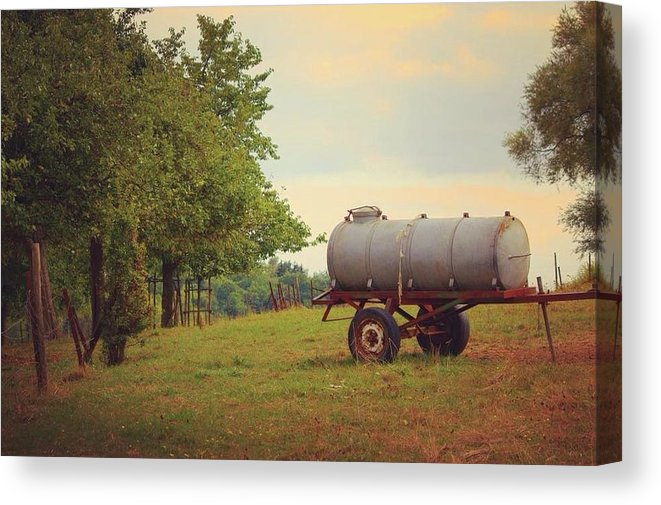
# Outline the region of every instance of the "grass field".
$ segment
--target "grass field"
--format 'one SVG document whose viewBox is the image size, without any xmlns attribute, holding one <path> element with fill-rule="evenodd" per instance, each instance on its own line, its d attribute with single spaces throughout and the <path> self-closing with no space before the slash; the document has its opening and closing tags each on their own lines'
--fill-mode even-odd
<svg viewBox="0 0 661 505">
<path fill-rule="evenodd" d="M 597 412 L 595 313 L 593 301 L 551 304 L 549 311 L 559 364 L 551 364 L 544 332 L 539 330 L 537 305 L 478 306 L 470 311 L 471 339 L 464 354 L 455 358 L 424 356 L 414 339 L 404 340 L 397 360 L 389 365 L 360 365 L 351 360 L 346 339 L 348 321 L 322 323 L 320 310 L 300 309 L 218 321 L 206 328 L 179 328 L 145 333 L 141 342 L 128 347 L 126 363 L 110 368 L 98 364 L 79 374 L 71 340 L 48 341 L 49 392 L 37 395 L 30 344 L 14 344 L 2 349 L 2 455 L 362 461 L 551 464 L 595 464 Z M 619 438 L 621 402 L 616 394 L 607 407 L 606 418 L 612 420 L 611 437 Z M 605 376 L 616 383 L 620 380 L 619 359 Z M 619 442 L 600 448 L 618 459 Z"/>
</svg>

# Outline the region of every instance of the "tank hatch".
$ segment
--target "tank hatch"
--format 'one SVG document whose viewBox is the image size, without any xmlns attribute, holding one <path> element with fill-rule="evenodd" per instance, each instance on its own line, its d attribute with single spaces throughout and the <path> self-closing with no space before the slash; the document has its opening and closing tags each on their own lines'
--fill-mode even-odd
<svg viewBox="0 0 661 505">
<path fill-rule="evenodd" d="M 382 215 L 382 211 L 378 207 L 365 205 L 363 206 L 348 210 L 348 215 L 346 219 L 349 220 L 352 215 L 355 222 L 362 222 L 377 219 Z"/>
</svg>

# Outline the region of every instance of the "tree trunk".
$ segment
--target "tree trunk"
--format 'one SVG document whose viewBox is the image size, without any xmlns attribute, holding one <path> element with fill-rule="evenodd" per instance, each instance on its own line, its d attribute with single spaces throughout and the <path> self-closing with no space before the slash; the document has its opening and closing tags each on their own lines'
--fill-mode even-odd
<svg viewBox="0 0 661 505">
<path fill-rule="evenodd" d="M 161 327 L 172 327 L 174 323 L 174 274 L 178 265 L 174 262 L 163 259 L 162 266 L 162 274 L 163 284 L 161 304 L 162 311 L 161 316 Z"/>
<path fill-rule="evenodd" d="M 90 296 L 92 316 L 92 329 L 89 344 L 89 348 L 85 355 L 86 361 L 89 361 L 101 334 L 102 303 L 103 283 L 103 244 L 100 236 L 94 236 L 90 241 Z"/>
<path fill-rule="evenodd" d="M 40 255 L 41 265 L 42 299 L 44 314 L 45 330 L 50 339 L 57 338 L 61 336 L 57 313 L 54 306 L 51 285 L 49 275 L 45 243 L 42 241 Z"/>
<path fill-rule="evenodd" d="M 126 340 L 120 340 L 122 341 L 107 344 L 107 363 L 109 366 L 121 364 L 124 361 L 125 355 Z"/>
</svg>

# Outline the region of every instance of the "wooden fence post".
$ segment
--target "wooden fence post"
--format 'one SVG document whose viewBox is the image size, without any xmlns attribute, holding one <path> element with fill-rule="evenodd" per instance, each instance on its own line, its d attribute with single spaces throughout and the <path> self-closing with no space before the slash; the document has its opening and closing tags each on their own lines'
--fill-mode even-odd
<svg viewBox="0 0 661 505">
<path fill-rule="evenodd" d="M 63 300 L 66 307 L 69 331 L 73 339 L 78 360 L 79 369 L 85 369 L 85 364 L 83 352 L 83 347 L 82 336 L 79 332 L 79 329 L 77 325 L 77 320 L 74 309 L 71 305 L 68 291 L 65 287 L 62 291 Z"/>
<path fill-rule="evenodd" d="M 201 327 L 202 323 L 200 315 L 201 314 L 200 309 L 201 309 L 200 305 L 201 297 L 201 281 L 202 283 L 201 277 L 198 277 L 197 282 L 197 298 L 196 302 L 197 306 L 197 325 Z"/>
<path fill-rule="evenodd" d="M 279 282 L 277 287 L 280 306 L 280 308 L 284 310 L 288 307 L 285 299 L 281 283 Z"/>
<path fill-rule="evenodd" d="M 30 312 L 32 317 L 33 329 L 32 333 L 35 359 L 36 363 L 37 383 L 39 391 L 46 391 L 48 382 L 44 338 L 44 327 L 42 297 L 41 280 L 40 244 L 34 241 L 31 246 L 30 298 Z"/>
<path fill-rule="evenodd" d="M 182 298 L 181 291 L 181 282 L 180 278 L 176 278 L 177 286 L 177 298 L 179 306 L 178 305 L 179 313 L 180 325 L 184 327 L 184 315 Z"/>
<path fill-rule="evenodd" d="M 41 279 L 41 289 L 43 317 L 44 323 L 44 330 L 49 340 L 50 339 L 60 338 L 60 331 L 58 318 L 55 310 L 49 275 L 45 244 L 40 242 L 40 257 Z"/>
<path fill-rule="evenodd" d="M 271 281 L 269 281 L 270 298 L 271 300 L 272 306 L 274 311 L 279 311 L 279 309 L 277 301 L 274 294 L 273 287 Z"/>
<path fill-rule="evenodd" d="M 210 276 L 207 280 L 207 312 L 206 316 L 207 320 L 207 324 L 209 325 L 211 324 L 212 302 L 212 293 L 211 278 Z"/>
<path fill-rule="evenodd" d="M 186 306 L 187 304 L 186 315 L 187 322 L 186 324 L 188 328 L 190 325 L 190 317 L 192 300 L 191 293 L 191 279 L 187 279 L 186 282 Z"/>
</svg>

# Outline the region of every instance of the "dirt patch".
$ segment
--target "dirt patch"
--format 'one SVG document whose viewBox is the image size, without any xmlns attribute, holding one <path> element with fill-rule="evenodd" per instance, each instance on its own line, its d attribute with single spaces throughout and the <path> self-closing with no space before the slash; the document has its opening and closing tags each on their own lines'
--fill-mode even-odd
<svg viewBox="0 0 661 505">
<path fill-rule="evenodd" d="M 547 363 L 551 361 L 551 354 L 545 337 L 541 337 L 536 341 L 527 340 L 522 343 L 510 344 L 506 342 L 498 343 L 491 343 L 471 342 L 465 352 L 465 356 L 478 361 L 515 361 L 521 363 L 534 364 Z M 570 341 L 554 341 L 554 348 L 558 362 L 563 364 L 578 363 L 595 363 L 597 355 L 596 339 L 592 333 L 577 336 Z"/>
</svg>

